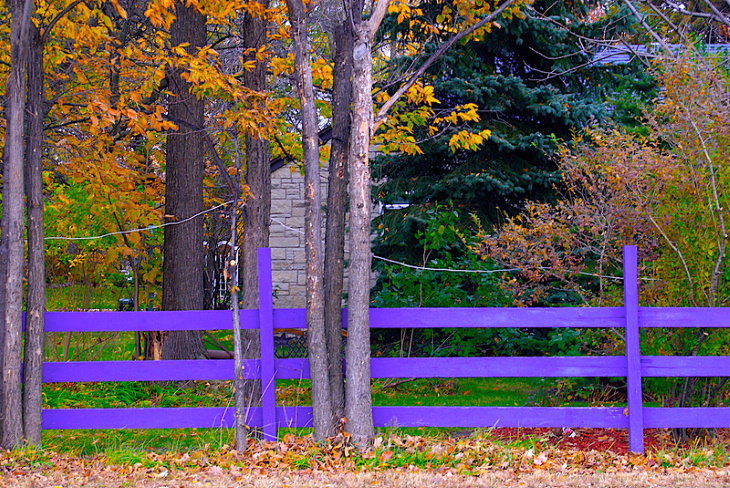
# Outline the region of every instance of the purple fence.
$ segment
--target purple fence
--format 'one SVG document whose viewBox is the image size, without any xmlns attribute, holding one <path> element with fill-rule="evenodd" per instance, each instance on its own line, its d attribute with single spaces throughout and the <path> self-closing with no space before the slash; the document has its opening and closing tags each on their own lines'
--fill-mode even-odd
<svg viewBox="0 0 730 488">
<path fill-rule="evenodd" d="M 371 328 L 432 328 L 439 327 L 510 328 L 624 328 L 626 337 L 625 356 L 592 357 L 391 358 L 375 358 L 370 361 L 373 378 L 441 377 L 627 377 L 629 407 L 372 407 L 376 427 L 577 427 L 629 429 L 629 450 L 643 453 L 643 430 L 647 428 L 730 427 L 730 408 L 647 408 L 642 404 L 642 377 L 730 376 L 730 357 L 641 356 L 639 345 L 639 328 L 704 327 L 730 328 L 730 310 L 697 308 L 647 308 L 638 306 L 636 247 L 628 246 L 624 249 L 625 307 L 597 308 L 535 308 L 371 309 Z M 259 309 L 240 311 L 242 328 L 259 329 L 261 340 L 261 359 L 244 361 L 245 378 L 262 380 L 262 406 L 249 408 L 247 425 L 262 428 L 267 439 L 275 439 L 279 427 L 307 427 L 312 425 L 312 407 L 277 407 L 274 382 L 278 379 L 309 379 L 307 359 L 275 359 L 273 337 L 275 328 L 305 328 L 305 312 L 300 309 L 272 309 L 271 250 L 259 249 Z M 192 428 L 234 427 L 233 407 L 215 408 L 161 408 L 47 409 L 43 411 L 43 429 Z M 44 382 L 140 381 L 184 380 L 233 380 L 233 360 L 131 361 L 46 362 L 43 373 Z M 232 329 L 230 311 L 190 311 L 186 312 L 47 312 L 46 331 L 86 331 L 219 330 Z"/>
</svg>

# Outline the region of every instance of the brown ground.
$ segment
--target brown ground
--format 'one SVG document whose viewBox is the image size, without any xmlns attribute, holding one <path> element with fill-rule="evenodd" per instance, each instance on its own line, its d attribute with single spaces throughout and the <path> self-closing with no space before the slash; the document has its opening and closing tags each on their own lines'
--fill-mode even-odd
<svg viewBox="0 0 730 488">
<path fill-rule="evenodd" d="M 197 487 L 306 488 L 310 487 L 357 488 L 371 487 L 416 488 L 464 487 L 629 488 L 697 487 L 730 488 L 730 431 L 723 429 L 710 438 L 687 445 L 676 445 L 666 431 L 650 431 L 646 435 L 647 455 L 626 453 L 626 431 L 587 429 L 569 431 L 558 429 L 495 429 L 484 435 L 473 432 L 455 432 L 447 438 L 390 435 L 376 438 L 373 450 L 359 454 L 341 439 L 322 445 L 312 442 L 311 438 L 287 435 L 278 443 L 250 441 L 248 450 L 242 455 L 229 448 L 183 452 L 133 452 L 135 458 L 121 458 L 119 452 L 101 452 L 93 457 L 80 457 L 48 451 L 0 451 L 0 488 L 115 488 L 120 487 L 180 488 Z"/>
<path fill-rule="evenodd" d="M 281 470 L 252 473 L 235 473 L 215 467 L 193 474 L 178 473 L 172 474 L 162 470 L 122 474 L 109 467 L 101 470 L 83 470 L 73 473 L 52 472 L 47 475 L 39 472 L 18 476 L 0 476 L 0 486 L 18 488 L 78 488 L 139 487 L 162 488 L 195 487 L 308 488 L 362 488 L 366 487 L 421 488 L 453 487 L 464 488 L 533 487 L 557 488 L 568 487 L 634 488 L 643 487 L 694 487 L 723 488 L 730 487 L 730 470 L 682 472 L 677 471 L 604 473 L 583 472 L 565 473 L 551 471 L 519 473 L 512 470 L 488 471 L 480 475 L 468 477 L 436 472 L 410 471 L 403 469 L 362 473 L 323 471 L 290 472 Z"/>
</svg>

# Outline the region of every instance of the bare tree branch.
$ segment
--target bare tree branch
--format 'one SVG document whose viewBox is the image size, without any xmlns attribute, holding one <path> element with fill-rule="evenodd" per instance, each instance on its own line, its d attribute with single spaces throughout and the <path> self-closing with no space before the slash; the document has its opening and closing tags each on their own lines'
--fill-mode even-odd
<svg viewBox="0 0 730 488">
<path fill-rule="evenodd" d="M 694 281 L 686 261 L 684 255 L 677 245 L 673 242 L 654 218 L 653 216 L 649 214 L 648 219 L 660 233 L 672 250 L 676 253 L 682 264 L 689 283 L 689 293 L 690 299 L 694 307 L 698 306 L 695 298 Z"/>
<path fill-rule="evenodd" d="M 718 240 L 718 254 L 713 271 L 710 288 L 711 307 L 715 305 L 717 291 L 722 270 L 721 268 L 725 258 L 726 252 L 726 244 L 728 237 L 722 206 L 719 195 L 714 162 L 708 151 L 706 140 L 686 107 L 683 107 L 694 130 L 701 144 L 702 148 L 703 154 L 709 166 L 709 181 L 712 193 L 711 210 L 717 214 L 721 234 Z"/>
<path fill-rule="evenodd" d="M 368 22 L 368 26 L 370 33 L 370 38 L 371 42 L 372 42 L 382 22 L 387 12 L 388 6 L 391 0 L 378 0 L 376 4 L 373 12 Z"/>
<path fill-rule="evenodd" d="M 623 1 L 636 17 L 649 34 L 661 45 L 664 50 L 669 51 L 669 48 L 666 42 L 657 34 L 655 30 L 650 27 L 647 23 L 643 15 L 638 11 L 634 5 L 631 0 L 623 0 Z"/>
<path fill-rule="evenodd" d="M 374 132 L 385 120 L 386 116 L 389 111 L 402 95 L 406 93 L 415 83 L 428 69 L 431 65 L 448 51 L 455 43 L 496 19 L 509 7 L 517 0 L 508 0 L 493 12 L 472 26 L 456 34 L 450 39 L 440 46 L 402 86 L 382 105 L 374 119 Z"/>
</svg>

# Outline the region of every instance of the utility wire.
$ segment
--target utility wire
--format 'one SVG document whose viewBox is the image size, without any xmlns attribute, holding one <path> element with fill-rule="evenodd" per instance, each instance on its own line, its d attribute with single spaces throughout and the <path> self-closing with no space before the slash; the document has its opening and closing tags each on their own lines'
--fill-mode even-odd
<svg viewBox="0 0 730 488">
<path fill-rule="evenodd" d="M 496 273 L 526 271 L 526 268 L 511 268 L 488 270 L 458 269 L 426 267 L 414 265 L 380 256 L 373 254 L 373 258 L 390 263 L 416 270 L 459 273 L 492 274 Z M 623 280 L 623 277 L 603 275 L 599 274 L 584 272 L 577 272 L 577 274 L 607 279 L 619 280 Z M 290 227 L 279 220 L 271 217 L 271 221 L 292 232 L 300 234 L 305 234 L 301 230 Z M 553 268 L 545 267 L 528 268 L 534 270 L 550 270 Z"/>
<path fill-rule="evenodd" d="M 111 232 L 96 236 L 74 237 L 52 236 L 45 237 L 46 240 L 64 240 L 71 241 L 94 240 L 116 235 L 128 234 L 137 232 L 148 231 L 172 225 L 176 225 L 185 223 L 198 217 L 233 203 L 232 200 L 220 204 L 189 217 L 183 220 L 164 223 L 159 225 L 142 228 L 132 229 L 124 231 Z M 427 267 L 414 265 L 373 254 L 373 258 L 386 262 L 408 268 L 417 270 L 426 271 L 461 273 L 486 274 L 525 271 L 525 268 L 510 268 L 487 270 L 459 269 Z M 577 274 L 607 279 L 618 280 L 623 280 L 623 277 L 603 275 L 585 272 L 577 272 Z M 303 235 L 304 231 L 289 226 L 277 219 L 272 217 L 271 221 L 290 231 Z M 549 270 L 552 268 L 546 267 L 536 267 L 529 269 L 542 270 Z M 655 279 L 647 278 L 640 278 L 643 280 L 653 281 Z"/>
<path fill-rule="evenodd" d="M 467 273 L 479 273 L 488 274 L 506 272 L 520 271 L 520 268 L 512 268 L 488 270 L 453 269 L 447 268 L 442 268 L 424 267 L 410 264 L 375 255 L 373 257 L 380 260 L 412 269 L 430 271 L 448 272 Z"/>
<path fill-rule="evenodd" d="M 167 222 L 159 225 L 153 225 L 143 228 L 132 229 L 124 231 L 111 232 L 96 236 L 76 237 L 50 236 L 44 238 L 47 240 L 64 240 L 73 241 L 94 240 L 116 235 L 128 234 L 145 231 L 149 231 L 167 226 L 183 224 L 205 214 L 209 213 L 217 209 L 233 203 L 233 201 L 231 200 L 215 206 L 209 209 L 200 212 L 180 221 Z"/>
</svg>

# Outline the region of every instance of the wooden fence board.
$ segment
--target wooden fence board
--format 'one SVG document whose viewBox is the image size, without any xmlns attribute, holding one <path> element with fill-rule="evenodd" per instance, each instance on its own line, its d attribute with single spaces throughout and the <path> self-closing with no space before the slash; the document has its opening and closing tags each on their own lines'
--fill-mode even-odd
<svg viewBox="0 0 730 488">
<path fill-rule="evenodd" d="M 644 428 L 730 427 L 730 408 L 643 408 L 641 386 L 643 377 L 730 377 L 730 356 L 700 357 L 640 356 L 639 328 L 706 327 L 730 328 L 730 310 L 715 308 L 655 308 L 638 306 L 636 247 L 626 246 L 624 257 L 624 307 L 590 308 L 397 308 L 370 310 L 371 328 L 619 328 L 626 331 L 626 356 L 439 358 L 373 358 L 370 363 L 373 378 L 498 377 L 626 377 L 628 384 L 628 409 L 614 407 L 372 407 L 376 427 L 570 427 L 629 428 L 630 450 L 642 452 Z M 309 379 L 309 368 L 307 359 L 274 359 L 274 329 L 305 329 L 304 309 L 273 309 L 269 250 L 259 250 L 259 310 L 241 310 L 242 328 L 261 330 L 262 359 L 244 361 L 244 374 L 247 379 L 263 378 L 262 407 L 249 408 L 247 425 L 263 428 L 267 439 L 275 439 L 277 427 L 311 427 L 312 407 L 277 407 L 275 403 L 275 379 Z M 199 360 L 195 361 L 129 361 L 49 362 L 44 365 L 43 382 L 233 380 L 233 360 Z M 233 427 L 233 407 L 206 407 L 199 408 L 48 409 L 43 411 L 43 429 Z M 231 330 L 230 311 L 149 312 L 46 312 L 46 330 L 50 332 L 145 331 L 170 330 Z M 346 328 L 347 310 L 342 310 Z"/>
</svg>

